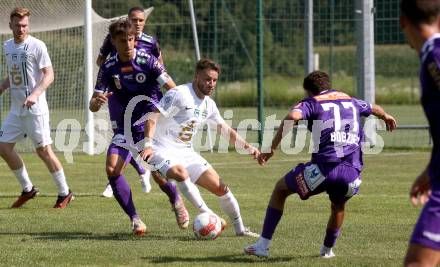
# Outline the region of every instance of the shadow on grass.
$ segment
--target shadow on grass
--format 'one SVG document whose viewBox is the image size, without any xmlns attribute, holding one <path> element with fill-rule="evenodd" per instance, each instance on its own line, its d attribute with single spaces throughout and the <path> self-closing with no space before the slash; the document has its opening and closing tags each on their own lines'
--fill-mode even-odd
<svg viewBox="0 0 440 267">
<path fill-rule="evenodd" d="M 32 239 L 37 240 L 65 241 L 76 240 L 113 240 L 117 241 L 132 240 L 139 240 L 152 241 L 157 240 L 190 241 L 194 241 L 194 238 L 189 236 L 181 236 L 165 235 L 167 236 L 160 235 L 148 234 L 142 237 L 135 236 L 129 232 L 119 233 L 104 234 L 100 234 L 85 232 L 52 232 L 30 233 L 20 232 L 22 233 L 12 232 L 0 232 L 0 236 L 5 235 L 11 235 L 23 236 L 22 241 L 25 242 Z"/>
<path fill-rule="evenodd" d="M 289 262 L 296 259 L 293 257 L 289 257 L 263 258 L 241 254 L 233 254 L 231 255 L 208 256 L 206 257 L 184 257 L 172 256 L 150 257 L 141 257 L 141 259 L 146 260 L 150 263 L 158 264 L 159 263 L 206 263 L 213 262 L 236 263 L 266 263 L 264 264 L 277 263 Z"/>
</svg>

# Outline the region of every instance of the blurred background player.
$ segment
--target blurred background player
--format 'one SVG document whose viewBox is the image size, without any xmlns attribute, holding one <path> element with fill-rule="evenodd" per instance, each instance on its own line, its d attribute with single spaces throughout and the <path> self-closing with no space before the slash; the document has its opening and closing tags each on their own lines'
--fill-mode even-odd
<svg viewBox="0 0 440 267">
<path fill-rule="evenodd" d="M 140 155 L 164 176 L 170 179 L 175 179 L 181 192 L 193 205 L 200 212 L 212 212 L 207 206 L 194 183 L 206 189 L 217 196 L 221 207 L 233 223 L 236 236 L 246 236 L 259 237 L 244 226 L 237 200 L 228 187 L 220 178 L 218 174 L 207 161 L 194 150 L 192 140 L 198 129 L 206 123 L 210 123 L 213 128 L 217 128 L 226 139 L 255 158 L 260 152 L 244 140 L 223 120 L 215 103 L 210 97 L 215 89 L 221 67 L 210 59 L 202 59 L 196 64 L 195 75 L 192 83 L 181 85 L 172 90 L 169 90 L 159 103 L 156 115 L 149 118 L 146 123 L 145 132 L 146 139 L 152 141 L 153 146 L 147 146 Z M 159 110 L 165 116 L 159 116 Z M 226 223 L 222 221 L 223 229 Z"/>
<path fill-rule="evenodd" d="M 8 76 L 0 85 L 0 94 L 10 87 L 11 99 L 11 110 L 3 123 L 0 133 L 0 155 L 6 162 L 18 180 L 22 188 L 21 196 L 12 204 L 12 208 L 18 208 L 39 193 L 38 189 L 32 184 L 23 161 L 14 149 L 16 143 L 27 136 L 31 139 L 38 155 L 44 162 L 51 174 L 58 190 L 58 198 L 53 208 L 65 208 L 74 196 L 68 187 L 62 165 L 51 148 L 52 140 L 50 136 L 49 113 L 46 97 L 46 90 L 52 83 L 54 79 L 54 74 L 50 58 L 45 43 L 28 34 L 30 11 L 25 8 L 16 8 L 11 12 L 9 25 L 14 37 L 4 43 L 4 53 L 7 65 Z"/>
<path fill-rule="evenodd" d="M 266 213 L 261 236 L 255 244 L 245 247 L 244 251 L 246 254 L 266 257 L 269 256 L 269 248 L 274 231 L 283 214 L 284 204 L 287 197 L 292 194 L 297 193 L 302 200 L 306 200 L 311 196 L 325 192 L 329 195 L 331 206 L 331 214 L 329 219 L 323 244 L 320 250 L 320 257 L 329 258 L 335 256 L 332 250 L 340 231 L 344 218 L 345 203 L 358 192 L 361 181 L 361 171 L 363 164 L 362 158 L 361 143 L 363 136 L 363 131 L 360 126 L 360 117 L 372 114 L 386 122 L 387 130 L 392 131 L 396 126 L 396 120 L 377 105 L 372 105 L 364 101 L 353 98 L 344 93 L 331 89 L 329 77 L 325 72 L 316 71 L 309 74 L 304 80 L 303 86 L 309 97 L 304 99 L 294 106 L 284 119 L 272 142 L 270 152 L 260 154 L 258 160 L 261 165 L 265 164 L 273 155 L 285 134 L 284 127 L 287 123 L 297 122 L 301 120 L 309 120 L 308 128 L 312 132 L 314 140 L 316 136 L 320 137 L 319 149 L 312 154 L 311 162 L 299 164 L 276 183 Z"/>
<path fill-rule="evenodd" d="M 420 70 L 421 102 L 430 126 L 430 132 L 433 143 L 433 148 L 430 161 L 428 165 L 415 180 L 410 192 L 411 201 L 414 205 L 425 204 L 414 229 L 405 259 L 405 266 L 436 266 L 440 264 L 440 116 L 440 1 L 436 0 L 402 0 L 401 5 L 401 12 L 400 23 L 409 45 L 419 53 L 421 65 Z"/>
<path fill-rule="evenodd" d="M 133 156 L 127 148 L 119 144 L 133 146 L 144 139 L 144 124 L 134 125 L 143 115 L 154 109 L 153 101 L 158 102 L 162 96 L 160 85 L 168 89 L 175 87 L 175 84 L 155 57 L 135 49 L 135 43 L 136 29 L 129 19 L 117 21 L 111 24 L 109 28 L 112 43 L 118 52 L 106 61 L 101 67 L 98 75 L 94 93 L 90 102 L 89 108 L 92 112 L 96 112 L 108 101 L 109 113 L 119 113 L 115 122 L 117 129 L 107 152 L 106 169 L 107 175 L 116 199 L 121 207 L 131 220 L 134 235 L 143 235 L 146 231 L 146 227 L 137 213 L 132 198 L 131 190 L 123 174 L 124 168 Z M 151 101 L 142 101 L 136 104 L 129 121 L 124 121 L 124 113 L 130 101 L 141 96 L 148 96 Z M 125 123 L 131 128 L 131 137 L 125 131 Z M 182 202 L 183 210 L 187 213 Z"/>
<path fill-rule="evenodd" d="M 157 40 L 153 37 L 143 33 L 146 20 L 144 9 L 140 7 L 133 7 L 128 12 L 128 19 L 136 26 L 136 50 L 151 54 L 157 58 L 161 64 L 163 64 L 162 55 Z M 175 185 L 167 180 L 154 174 L 153 178 L 163 192 L 166 193 L 171 204 L 176 203 L 176 196 L 178 192 Z M 150 171 L 144 168 L 132 158 L 130 163 L 135 169 L 139 175 L 143 192 L 147 193 L 151 190 L 150 177 Z M 96 61 L 97 65 L 100 67 L 107 57 L 116 53 L 116 49 L 111 42 L 111 37 L 108 33 L 100 49 L 100 53 Z M 113 195 L 112 187 L 108 183 L 102 195 L 106 197 L 112 197 Z M 115 121 L 118 119 L 111 115 L 115 113 L 110 112 L 110 120 Z M 174 206 L 173 209 L 175 211 Z"/>
</svg>

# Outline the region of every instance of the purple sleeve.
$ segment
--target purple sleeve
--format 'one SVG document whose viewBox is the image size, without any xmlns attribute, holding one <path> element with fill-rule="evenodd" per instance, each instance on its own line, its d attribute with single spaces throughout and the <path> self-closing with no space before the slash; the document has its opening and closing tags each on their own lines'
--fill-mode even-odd
<svg viewBox="0 0 440 267">
<path fill-rule="evenodd" d="M 369 103 L 363 100 L 358 99 L 354 98 L 352 98 L 354 104 L 358 110 L 360 115 L 366 117 L 367 117 L 372 114 L 372 105 Z"/>
<path fill-rule="evenodd" d="M 166 73 L 166 70 L 164 66 L 160 63 L 156 57 L 152 56 L 149 59 L 149 65 L 148 63 L 149 68 L 152 72 L 154 75 L 154 76 L 156 79 L 164 73 Z"/>
<path fill-rule="evenodd" d="M 438 50 L 434 50 L 431 54 L 433 56 L 428 56 L 427 60 L 426 58 L 427 64 L 426 64 L 429 74 L 433 80 L 437 88 L 435 89 L 439 90 L 440 88 L 440 54 Z"/>
<path fill-rule="evenodd" d="M 291 108 L 291 111 L 298 111 L 302 113 L 302 118 L 305 120 L 310 119 L 311 117 L 315 112 L 315 103 L 310 99 L 312 98 L 308 98 L 301 101 L 297 104 Z"/>
<path fill-rule="evenodd" d="M 111 42 L 111 37 L 109 33 L 104 40 L 102 45 L 100 49 L 100 56 L 106 57 L 112 52 L 113 48 L 113 46 Z"/>
<path fill-rule="evenodd" d="M 97 92 L 103 93 L 109 90 L 109 83 L 106 76 L 106 69 L 104 65 L 103 64 L 100 68 L 98 73 L 94 91 Z"/>
</svg>

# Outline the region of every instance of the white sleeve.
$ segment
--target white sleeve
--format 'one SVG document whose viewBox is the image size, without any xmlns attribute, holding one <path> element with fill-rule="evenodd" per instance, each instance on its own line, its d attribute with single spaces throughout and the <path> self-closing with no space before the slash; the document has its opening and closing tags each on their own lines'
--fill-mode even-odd
<svg viewBox="0 0 440 267">
<path fill-rule="evenodd" d="M 217 125 L 225 123 L 224 119 L 221 116 L 216 104 L 213 100 L 210 99 L 210 108 L 211 106 L 210 111 L 207 118 L 207 125 L 208 123 L 211 128 L 216 128 L 217 126 Z"/>
<path fill-rule="evenodd" d="M 181 97 L 178 89 L 174 88 L 167 91 L 167 92 L 159 102 L 157 106 L 157 107 L 162 114 L 166 117 L 173 115 L 179 111 L 182 107 L 182 102 L 180 98 Z"/>
<path fill-rule="evenodd" d="M 47 49 L 46 44 L 45 46 L 44 42 L 40 42 L 38 43 L 38 47 L 36 50 L 36 58 L 39 70 L 40 69 L 41 69 L 52 66 L 51 62 Z"/>
</svg>

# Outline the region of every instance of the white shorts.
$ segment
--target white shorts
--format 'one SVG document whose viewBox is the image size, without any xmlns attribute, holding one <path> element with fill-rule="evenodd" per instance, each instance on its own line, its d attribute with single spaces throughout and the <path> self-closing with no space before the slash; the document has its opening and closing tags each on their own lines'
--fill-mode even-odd
<svg viewBox="0 0 440 267">
<path fill-rule="evenodd" d="M 153 150 L 154 152 L 153 157 L 149 160 L 148 164 L 151 165 L 153 171 L 158 170 L 162 176 L 166 177 L 167 171 L 172 167 L 179 164 L 186 168 L 189 174 L 191 182 L 195 183 L 204 172 L 213 167 L 205 159 L 192 149 L 188 148 L 173 148 L 153 146 Z"/>
<path fill-rule="evenodd" d="M 52 140 L 50 136 L 49 114 L 47 113 L 43 115 L 35 115 L 19 116 L 9 113 L 2 124 L 0 132 L 0 142 L 7 143 L 16 143 L 24 138 L 29 137 L 33 143 L 36 148 L 41 147 L 52 144 Z"/>
</svg>

